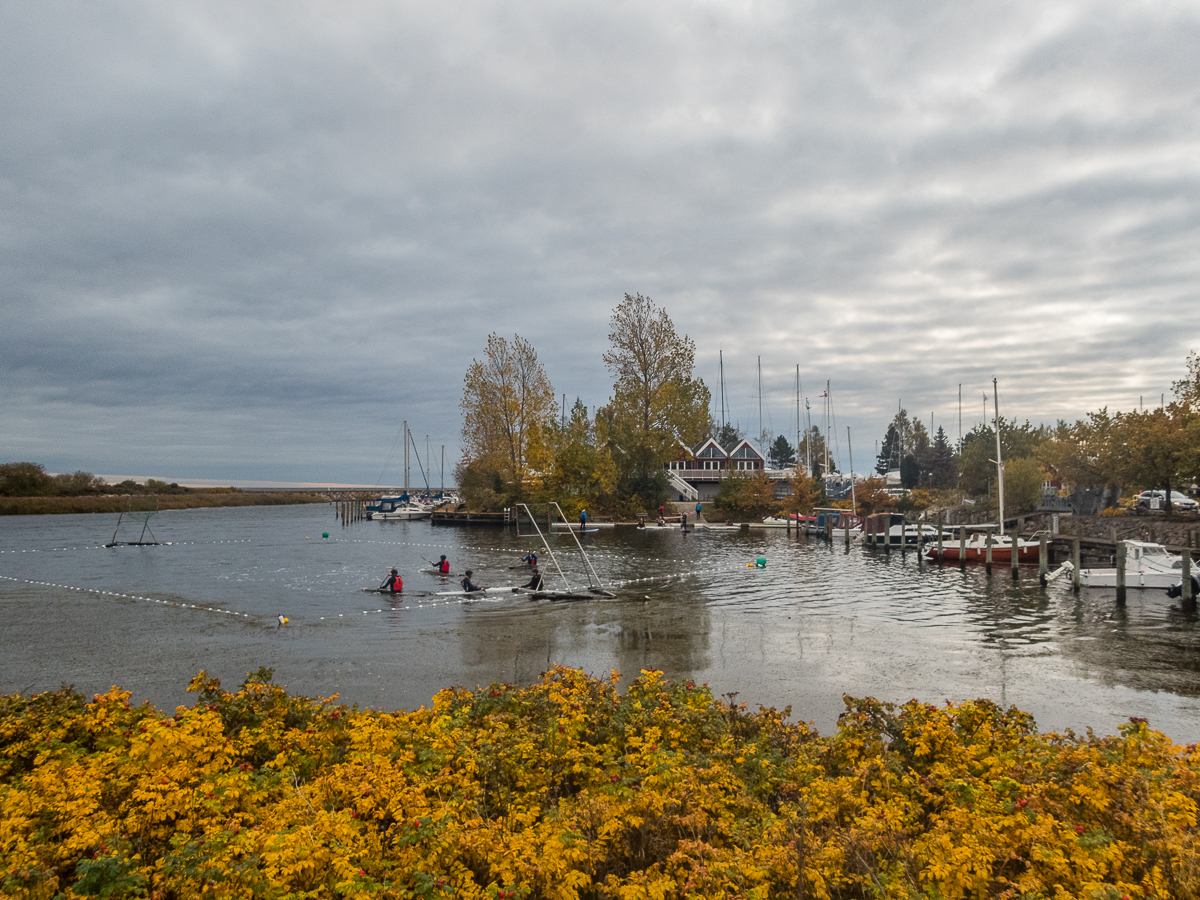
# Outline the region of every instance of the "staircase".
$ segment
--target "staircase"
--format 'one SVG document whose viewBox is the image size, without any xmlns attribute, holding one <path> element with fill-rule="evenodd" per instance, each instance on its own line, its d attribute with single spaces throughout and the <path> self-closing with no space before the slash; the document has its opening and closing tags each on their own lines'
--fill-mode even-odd
<svg viewBox="0 0 1200 900">
<path fill-rule="evenodd" d="M 667 470 L 668 481 L 672 493 L 678 496 L 682 496 L 685 501 L 689 501 L 696 502 L 699 498 L 699 493 L 698 489 L 692 486 L 685 481 L 675 472 L 671 470 Z"/>
</svg>

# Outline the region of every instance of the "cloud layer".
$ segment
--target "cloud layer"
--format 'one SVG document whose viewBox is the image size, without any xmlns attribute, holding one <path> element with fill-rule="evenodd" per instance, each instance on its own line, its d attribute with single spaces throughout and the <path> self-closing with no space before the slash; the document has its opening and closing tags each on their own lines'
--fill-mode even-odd
<svg viewBox="0 0 1200 900">
<path fill-rule="evenodd" d="M 697 343 L 699 371 L 714 388 L 720 349 L 735 420 L 757 431 L 756 358 L 762 357 L 765 414 L 775 432 L 794 432 L 795 366 L 810 397 L 832 380 L 839 426 L 852 428 L 864 462 L 898 404 L 956 434 L 958 385 L 963 385 L 965 426 L 981 415 L 982 392 L 1000 378 L 1002 413 L 1041 422 L 1158 401 L 1200 343 L 1200 118 L 1200 14 L 1193 3 L 704 3 L 620 4 L 203 3 L 11 4 L 0 11 L 0 259 L 0 457 L 43 461 L 50 468 L 235 479 L 371 481 L 380 475 L 402 419 L 456 459 L 462 375 L 491 332 L 520 333 L 535 345 L 557 390 L 595 407 L 609 396 L 603 361 L 610 311 L 626 291 L 651 295 Z"/>
</svg>

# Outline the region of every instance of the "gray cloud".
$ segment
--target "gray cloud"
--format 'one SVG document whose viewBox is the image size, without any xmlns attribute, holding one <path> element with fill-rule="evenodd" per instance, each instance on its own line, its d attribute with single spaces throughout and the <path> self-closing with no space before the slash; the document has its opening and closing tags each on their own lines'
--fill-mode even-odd
<svg viewBox="0 0 1200 900">
<path fill-rule="evenodd" d="M 1048 422 L 1167 393 L 1196 342 L 1200 190 L 1197 115 L 1200 17 L 1193 5 L 750 3 L 405 7 L 392 4 L 133 4 L 5 6 L 0 27 L 0 259 L 0 457 L 40 459 L 51 468 L 229 478 L 362 480 L 376 478 L 402 418 L 437 445 L 457 445 L 461 376 L 492 330 L 532 340 L 558 390 L 594 406 L 608 397 L 603 362 L 609 312 L 627 290 L 651 295 L 697 343 L 700 372 L 713 385 L 721 348 L 736 420 L 758 427 L 754 359 L 762 355 L 765 404 L 775 431 L 793 430 L 795 364 L 811 397 L 832 380 L 839 423 L 866 449 L 882 434 L 897 402 L 955 433 L 959 383 L 969 427 L 995 374 L 1005 415 Z"/>
</svg>

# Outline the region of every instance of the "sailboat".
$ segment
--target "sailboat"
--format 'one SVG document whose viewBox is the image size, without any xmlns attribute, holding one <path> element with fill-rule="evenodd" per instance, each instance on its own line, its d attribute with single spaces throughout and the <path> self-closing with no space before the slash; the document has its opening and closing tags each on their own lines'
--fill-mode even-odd
<svg viewBox="0 0 1200 900">
<path fill-rule="evenodd" d="M 404 492 L 399 495 L 382 497 L 376 502 L 366 506 L 366 517 L 371 520 L 412 521 L 431 517 L 431 510 L 414 502 L 409 492 L 409 443 L 411 436 L 405 419 L 403 423 L 404 445 Z"/>
<path fill-rule="evenodd" d="M 964 546 L 957 541 L 943 546 L 940 551 L 935 545 L 926 554 L 933 558 L 952 561 L 985 561 L 989 558 L 996 563 L 1011 562 L 1013 551 L 1017 553 L 1017 562 L 1037 562 L 1040 550 L 1040 542 L 1020 539 L 1016 534 L 1006 535 L 1004 531 L 1004 473 L 1001 450 L 998 409 L 998 390 L 997 379 L 993 377 L 994 397 L 994 425 L 996 440 L 996 460 L 998 480 L 999 521 L 997 534 L 992 534 L 992 526 L 987 526 L 969 536 Z"/>
</svg>

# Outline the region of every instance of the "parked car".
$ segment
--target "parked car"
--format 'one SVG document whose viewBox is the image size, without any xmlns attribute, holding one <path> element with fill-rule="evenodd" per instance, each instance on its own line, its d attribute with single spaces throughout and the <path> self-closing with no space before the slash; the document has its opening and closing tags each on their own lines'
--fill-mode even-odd
<svg viewBox="0 0 1200 900">
<path fill-rule="evenodd" d="M 1134 509 L 1137 514 L 1142 515 L 1154 512 L 1165 512 L 1165 492 L 1160 490 L 1142 491 L 1138 496 L 1134 505 Z M 1171 490 L 1171 497 L 1172 512 L 1196 513 L 1200 508 L 1200 503 L 1177 491 Z"/>
</svg>

